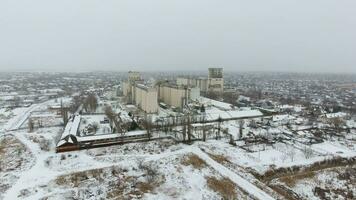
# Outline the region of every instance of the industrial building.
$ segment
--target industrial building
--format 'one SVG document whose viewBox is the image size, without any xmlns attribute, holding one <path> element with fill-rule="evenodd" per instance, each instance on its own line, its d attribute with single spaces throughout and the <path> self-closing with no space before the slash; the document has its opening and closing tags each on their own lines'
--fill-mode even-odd
<svg viewBox="0 0 356 200">
<path fill-rule="evenodd" d="M 130 103 L 134 104 L 139 108 L 147 113 L 157 113 L 158 111 L 158 101 L 157 103 L 158 95 L 157 88 L 153 87 L 149 87 L 145 85 L 143 81 L 139 72 L 130 71 L 128 74 L 128 80 L 124 82 L 123 83 L 122 89 L 123 91 L 123 95 L 127 98 L 127 102 Z"/>
<path fill-rule="evenodd" d="M 183 108 L 189 101 L 190 100 L 197 100 L 200 96 L 200 89 L 195 87 L 196 88 L 190 88 L 186 86 L 182 86 L 171 84 L 164 84 L 159 86 L 159 100 L 164 103 L 177 108 Z"/>
<path fill-rule="evenodd" d="M 157 113 L 158 109 L 158 101 L 157 103 L 158 95 L 157 88 L 149 87 L 146 86 L 142 84 L 138 84 L 133 87 L 134 103 L 136 103 L 134 104 L 147 113 Z"/>
<path fill-rule="evenodd" d="M 224 83 L 223 76 L 223 68 L 209 68 L 209 73 L 207 78 L 191 78 L 181 77 L 177 78 L 176 83 L 162 82 L 155 87 L 149 87 L 145 85 L 143 81 L 139 72 L 131 71 L 128 74 L 128 80 L 122 84 L 123 94 L 127 99 L 127 102 L 134 104 L 141 109 L 147 113 L 154 113 L 158 112 L 158 102 L 161 102 L 172 107 L 181 109 L 191 101 L 197 100 L 200 96 L 200 92 L 223 92 Z"/>
<path fill-rule="evenodd" d="M 188 77 L 178 77 L 177 80 L 177 85 L 187 86 L 190 87 L 197 87 L 203 92 L 223 92 L 224 86 L 223 72 L 223 68 L 209 68 L 208 71 L 208 76 L 207 78 L 203 77 L 194 78 Z"/>
</svg>

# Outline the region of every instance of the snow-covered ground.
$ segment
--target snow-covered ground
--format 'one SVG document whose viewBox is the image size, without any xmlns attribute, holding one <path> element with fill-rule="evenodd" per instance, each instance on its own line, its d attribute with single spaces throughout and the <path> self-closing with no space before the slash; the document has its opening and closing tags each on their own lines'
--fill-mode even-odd
<svg viewBox="0 0 356 200">
<path fill-rule="evenodd" d="M 297 194 L 300 198 L 307 199 L 315 200 L 322 199 L 355 199 L 356 189 L 356 170 L 355 166 L 347 166 L 345 167 L 337 167 L 319 171 L 313 172 L 309 172 L 302 175 L 292 177 L 282 178 L 278 180 L 278 184 L 282 184 L 283 185 Z"/>
<path fill-rule="evenodd" d="M 54 198 L 58 198 L 60 194 L 68 190 L 74 190 L 71 186 L 72 182 L 68 185 L 59 185 L 59 178 L 67 177 L 80 172 L 87 173 L 94 170 L 99 170 L 104 181 L 103 185 L 111 179 L 116 178 L 109 174 L 104 173 L 101 169 L 109 170 L 118 169 L 122 170 L 121 175 L 133 177 L 136 181 L 141 182 L 145 180 L 140 163 L 148 163 L 154 167 L 154 170 L 164 178 L 152 192 L 145 192 L 144 197 L 148 199 L 166 199 L 172 197 L 191 199 L 193 198 L 204 199 L 219 199 L 219 195 L 207 187 L 207 177 L 228 177 L 236 186 L 236 197 L 247 198 L 245 191 L 258 199 L 273 199 L 273 198 L 238 175 L 216 162 L 198 148 L 194 146 L 179 144 L 178 145 L 168 140 L 126 145 L 109 147 L 104 148 L 58 154 L 53 153 L 54 143 L 50 144 L 49 150 L 41 148 L 36 139 L 42 138 L 50 140 L 56 137 L 59 130 L 54 127 L 45 131 L 37 131 L 32 133 L 20 132 L 13 133 L 16 138 L 27 147 L 33 156 L 32 161 L 34 163 L 30 169 L 21 170 L 17 173 L 19 177 L 4 194 L 3 199 L 39 199 L 45 197 Z M 188 154 L 195 154 L 205 162 L 204 168 L 200 169 L 182 164 L 182 159 Z M 76 194 L 79 199 L 86 199 L 89 192 L 82 191 Z M 113 188 L 107 190 L 101 189 L 103 197 L 107 197 Z M 77 188 L 77 192 L 81 190 L 87 183 L 83 182 Z M 91 198 L 96 200 L 97 196 Z"/>
<path fill-rule="evenodd" d="M 280 168 L 296 166 L 305 166 L 336 156 L 351 158 L 356 156 L 355 146 L 348 138 L 334 139 L 311 145 L 307 152 L 304 144 L 296 139 L 287 142 L 283 140 L 269 144 L 257 143 L 247 144 L 242 140 L 236 141 L 236 145 L 230 145 L 227 136 L 219 140 L 211 139 L 205 142 L 200 141 L 189 145 L 166 139 L 136 143 L 63 153 L 55 153 L 55 145 L 63 131 L 63 127 L 50 127 L 36 129 L 29 134 L 26 129 L 18 129 L 28 119 L 28 113 L 36 111 L 44 111 L 54 101 L 49 101 L 26 108 L 18 108 L 11 111 L 2 109 L 2 126 L 0 123 L 0 154 L 1 158 L 0 191 L 0 199 L 66 199 L 71 197 L 77 199 L 191 199 L 219 199 L 223 198 L 242 199 L 276 199 L 280 197 L 263 183 L 253 176 L 252 172 L 263 174 L 272 168 Z M 315 176 L 316 183 L 302 179 L 294 185 L 288 187 L 305 198 L 319 199 L 309 186 L 320 182 L 324 184 L 320 193 L 325 193 L 330 177 L 336 177 L 331 173 L 318 172 Z M 244 132 L 252 132 L 256 135 L 265 135 L 270 133 L 283 134 L 283 128 L 259 129 L 253 129 L 244 124 Z M 239 122 L 223 122 L 222 128 L 228 128 L 228 132 L 237 137 L 239 130 Z M 102 120 L 105 115 L 86 115 L 87 124 Z M 355 186 L 339 181 L 340 188 Z M 332 196 L 338 191 L 332 191 Z"/>
</svg>

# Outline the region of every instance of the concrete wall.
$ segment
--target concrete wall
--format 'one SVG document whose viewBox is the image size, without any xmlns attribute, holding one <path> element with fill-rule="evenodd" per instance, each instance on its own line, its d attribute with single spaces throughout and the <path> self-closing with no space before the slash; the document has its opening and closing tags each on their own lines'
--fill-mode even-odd
<svg viewBox="0 0 356 200">
<path fill-rule="evenodd" d="M 190 99 L 195 101 L 196 99 L 197 101 L 200 96 L 200 89 L 197 87 L 193 88 L 190 88 L 190 93 L 189 97 Z"/>
<path fill-rule="evenodd" d="M 129 92 L 130 94 L 131 88 L 130 83 L 125 81 L 125 82 L 122 83 L 122 91 L 124 96 L 128 96 Z"/>
<path fill-rule="evenodd" d="M 158 93 L 156 88 L 144 88 L 137 86 L 136 86 L 134 90 L 135 90 L 135 105 L 147 113 L 157 113 L 158 111 L 158 103 L 157 101 L 158 97 Z"/>
<path fill-rule="evenodd" d="M 159 99 L 165 103 L 171 106 L 177 107 L 178 108 L 182 108 L 183 105 L 185 105 L 189 95 L 188 90 L 185 89 L 180 87 L 170 86 L 160 86 L 160 94 Z"/>
<path fill-rule="evenodd" d="M 208 83 L 209 81 L 208 86 L 208 91 L 221 92 L 223 92 L 224 85 L 224 81 L 223 78 L 209 78 Z"/>
</svg>

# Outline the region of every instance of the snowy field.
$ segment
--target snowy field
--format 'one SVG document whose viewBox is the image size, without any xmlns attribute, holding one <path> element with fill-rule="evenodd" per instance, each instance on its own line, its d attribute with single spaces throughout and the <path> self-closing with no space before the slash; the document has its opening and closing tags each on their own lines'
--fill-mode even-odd
<svg viewBox="0 0 356 200">
<path fill-rule="evenodd" d="M 131 144 L 58 154 L 54 153 L 54 143 L 49 143 L 49 148 L 41 147 L 42 140 L 52 141 L 59 135 L 59 129 L 52 128 L 45 130 L 37 131 L 32 133 L 18 132 L 13 134 L 24 144 L 23 150 L 27 147 L 32 156 L 26 156 L 28 166 L 21 168 L 16 172 L 6 172 L 4 177 L 9 177 L 9 187 L 3 189 L 4 195 L 0 198 L 9 199 L 39 199 L 43 198 L 54 199 L 61 199 L 67 195 L 76 197 L 80 199 L 90 199 L 120 197 L 142 197 L 149 199 L 185 198 L 190 199 L 194 197 L 199 199 L 218 199 L 222 196 L 230 195 L 235 198 L 248 198 L 244 190 L 251 188 L 246 183 L 241 185 L 240 177 L 236 175 L 230 179 L 226 178 L 230 171 L 217 163 L 195 146 L 176 144 L 169 140 L 155 141 L 145 143 Z M 226 183 L 234 190 L 226 193 L 221 185 Z M 257 195 L 269 197 L 268 195 L 255 188 Z M 5 154 L 5 159 L 11 159 L 13 155 Z M 22 158 L 23 154 L 16 156 Z M 11 173 L 17 176 L 10 176 Z"/>
<path fill-rule="evenodd" d="M 278 179 L 278 184 L 281 184 L 296 193 L 300 198 L 307 199 L 315 200 L 322 199 L 355 199 L 356 189 L 356 166 L 354 165 L 352 166 L 331 168 L 326 170 L 305 173 L 303 174 L 290 177 L 285 177 Z"/>
<path fill-rule="evenodd" d="M 27 129 L 17 129 L 25 122 L 29 112 L 37 111 L 46 112 L 46 107 L 52 102 L 46 102 L 32 107 L 10 111 L 2 110 L 2 123 L 0 130 L 0 165 L 1 169 L 0 180 L 0 199 L 12 200 L 17 199 L 148 199 L 156 200 L 175 199 L 281 199 L 280 195 L 267 186 L 263 181 L 254 176 L 255 172 L 262 175 L 271 169 L 286 168 L 295 166 L 306 167 L 320 161 L 338 156 L 352 158 L 356 157 L 355 145 L 348 139 L 334 139 L 321 143 L 312 145 L 307 149 L 298 141 L 285 142 L 281 141 L 270 144 L 255 143 L 246 145 L 242 140 L 236 142 L 236 146 L 228 144 L 229 140 L 224 137 L 218 140 L 210 139 L 205 142 L 195 142 L 190 145 L 176 142 L 169 139 L 158 140 L 63 153 L 55 153 L 55 146 L 63 131 L 63 127 L 37 128 L 29 134 Z M 306 178 L 301 178 L 290 184 L 288 180 L 280 179 L 274 180 L 293 191 L 304 199 L 322 199 L 323 195 L 332 199 L 338 195 L 343 196 L 351 194 L 341 194 L 341 190 L 355 193 L 355 185 L 343 179 L 345 173 L 354 173 L 354 167 L 349 168 L 342 168 L 336 172 L 331 169 L 313 173 Z M 87 124 L 103 119 L 104 115 L 86 115 Z M 239 129 L 237 121 L 223 125 L 236 134 Z M 337 188 L 332 190 L 330 181 L 337 178 Z M 255 135 L 262 135 L 267 133 L 260 130 Z M 278 128 L 269 132 L 279 132 Z M 246 132 L 254 129 L 245 128 Z M 98 133 L 104 131 L 99 128 Z M 320 188 L 314 189 L 317 184 Z"/>
</svg>

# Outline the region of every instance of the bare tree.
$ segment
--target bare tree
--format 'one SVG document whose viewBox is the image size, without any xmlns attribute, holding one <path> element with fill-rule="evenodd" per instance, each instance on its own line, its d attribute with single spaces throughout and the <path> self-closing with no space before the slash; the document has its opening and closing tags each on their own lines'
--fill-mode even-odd
<svg viewBox="0 0 356 200">
<path fill-rule="evenodd" d="M 20 105 L 20 101 L 21 101 L 20 97 L 16 96 L 15 95 L 13 102 L 14 102 L 14 106 L 17 107 Z"/>
<path fill-rule="evenodd" d="M 95 112 L 97 108 L 98 102 L 98 101 L 95 94 L 89 94 L 87 98 L 88 104 L 91 111 L 91 112 Z"/>
<path fill-rule="evenodd" d="M 115 122 L 114 123 L 116 116 L 114 112 L 111 107 L 112 106 L 106 106 L 104 111 L 105 113 L 105 114 L 109 120 L 110 122 L 111 131 L 114 132 L 114 128 L 115 130 L 114 126 Z"/>
<path fill-rule="evenodd" d="M 287 152 L 282 152 L 282 155 L 280 157 L 283 163 L 284 163 L 287 158 L 288 157 Z"/>
<path fill-rule="evenodd" d="M 203 125 L 202 123 L 203 137 L 203 141 L 206 141 L 206 131 L 205 118 L 205 114 L 203 114 L 202 121 Z"/>
<path fill-rule="evenodd" d="M 152 124 L 150 120 L 149 122 L 149 120 L 146 113 L 145 112 L 144 126 L 146 130 L 147 134 L 147 136 L 149 139 L 150 140 L 152 136 Z"/>
<path fill-rule="evenodd" d="M 218 129 L 216 133 L 216 139 L 220 139 L 221 124 L 222 122 L 223 121 L 221 117 L 219 116 L 218 120 L 217 118 L 218 125 Z"/>
<path fill-rule="evenodd" d="M 238 139 L 241 139 L 243 134 L 243 127 L 245 123 L 244 120 L 239 120 L 239 134 L 238 132 L 239 136 L 238 134 Z"/>
<path fill-rule="evenodd" d="M 34 128 L 34 123 L 32 119 L 33 118 L 29 118 L 28 122 L 28 126 L 29 132 L 33 132 Z"/>
<path fill-rule="evenodd" d="M 237 105 L 237 101 L 238 97 L 239 96 L 237 92 L 224 92 L 223 95 L 224 102 L 225 102 L 229 103 L 233 105 Z"/>
<path fill-rule="evenodd" d="M 68 122 L 68 113 L 66 109 L 64 108 L 62 100 L 61 99 L 60 107 L 60 111 L 63 121 L 65 127 Z"/>
<path fill-rule="evenodd" d="M 191 142 L 191 118 L 189 114 L 187 117 L 187 128 L 188 142 Z"/>
<path fill-rule="evenodd" d="M 187 130 L 185 117 L 182 118 L 182 124 L 183 126 L 182 131 L 183 137 L 183 141 L 187 140 L 186 139 Z"/>
<path fill-rule="evenodd" d="M 233 138 L 233 135 L 229 134 L 230 139 L 229 140 L 229 144 L 230 144 L 234 146 L 236 146 L 236 143 Z"/>
<path fill-rule="evenodd" d="M 219 95 L 219 93 L 212 91 L 210 91 L 206 93 L 206 97 L 211 99 L 218 100 L 220 99 L 218 98 L 222 95 Z"/>
<path fill-rule="evenodd" d="M 287 153 L 287 154 L 291 160 L 291 162 L 293 162 L 296 155 L 296 152 L 294 147 L 291 147 Z"/>
<path fill-rule="evenodd" d="M 255 120 L 252 119 L 249 124 L 249 127 L 253 128 L 257 128 L 257 124 Z"/>
<path fill-rule="evenodd" d="M 96 133 L 99 128 L 99 124 L 96 122 L 95 121 L 92 125 L 93 130 L 95 134 L 96 134 Z"/>
<path fill-rule="evenodd" d="M 78 109 L 82 103 L 83 101 L 83 96 L 77 96 L 73 97 L 71 104 L 69 108 L 69 111 L 72 113 L 74 113 L 78 111 Z"/>
<path fill-rule="evenodd" d="M 84 112 L 88 112 L 89 106 L 88 98 L 87 100 L 86 98 L 83 102 L 83 109 L 86 111 Z"/>
<path fill-rule="evenodd" d="M 312 158 L 311 157 L 313 154 L 313 152 L 311 148 L 306 146 L 305 146 L 302 151 L 306 159 Z"/>
<path fill-rule="evenodd" d="M 107 107 L 106 105 L 104 111 L 106 116 L 110 119 L 111 119 L 115 118 L 115 114 L 113 110 L 112 111 L 112 107 L 107 105 Z"/>
</svg>

